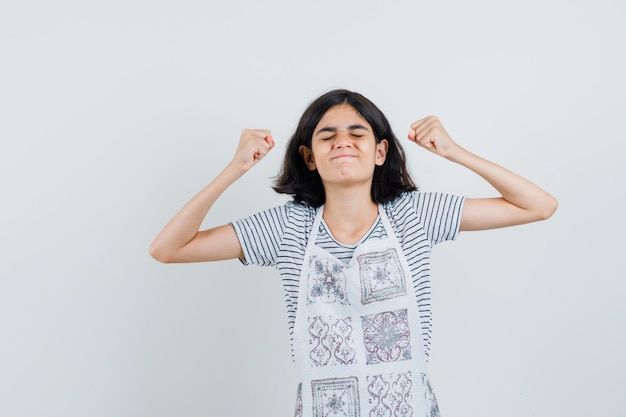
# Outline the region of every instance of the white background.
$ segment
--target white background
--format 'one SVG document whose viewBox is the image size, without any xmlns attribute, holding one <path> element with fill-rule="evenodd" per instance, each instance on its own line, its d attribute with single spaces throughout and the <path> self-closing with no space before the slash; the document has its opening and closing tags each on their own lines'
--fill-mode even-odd
<svg viewBox="0 0 626 417">
<path fill-rule="evenodd" d="M 205 226 L 217 225 L 287 201 L 269 188 L 281 162 L 284 146 L 306 104 L 330 88 L 349 88 L 365 94 L 385 112 L 403 141 L 411 121 L 436 113 L 458 143 L 537 182 L 560 199 L 559 210 L 548 222 L 488 232 L 462 233 L 457 241 L 436 247 L 433 260 L 434 337 L 430 371 L 444 417 L 626 416 L 624 233 L 624 116 L 626 108 L 624 3 L 617 1 L 357 1 L 146 1 L 0 1 L 0 252 L 0 417 L 85 416 L 292 416 L 296 384 L 291 360 L 281 284 L 276 270 L 241 266 L 237 260 L 212 264 L 162 265 L 148 257 L 148 245 L 168 219 L 227 164 L 244 127 L 271 129 L 278 146 L 265 160 L 224 194 Z M 411 170 L 421 188 L 480 197 L 494 194 L 476 175 L 405 142 Z"/>
</svg>

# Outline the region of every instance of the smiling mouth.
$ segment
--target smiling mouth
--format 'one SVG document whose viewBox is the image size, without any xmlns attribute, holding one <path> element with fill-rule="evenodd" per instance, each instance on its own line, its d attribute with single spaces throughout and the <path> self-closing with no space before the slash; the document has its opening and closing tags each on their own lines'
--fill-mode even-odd
<svg viewBox="0 0 626 417">
<path fill-rule="evenodd" d="M 346 155 L 341 155 L 335 156 L 331 158 L 333 160 L 338 159 L 351 158 L 356 157 L 355 155 L 351 155 L 345 154 Z"/>
</svg>

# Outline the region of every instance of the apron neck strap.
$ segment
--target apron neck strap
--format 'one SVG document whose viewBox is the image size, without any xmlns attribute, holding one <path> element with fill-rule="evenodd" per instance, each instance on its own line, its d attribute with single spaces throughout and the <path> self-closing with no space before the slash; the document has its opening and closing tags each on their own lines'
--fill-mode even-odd
<svg viewBox="0 0 626 417">
<path fill-rule="evenodd" d="M 324 209 L 324 205 L 317 208 L 311 231 L 307 245 L 307 250 L 314 246 L 319 232 L 319 228 L 322 220 Z M 391 224 L 382 205 L 383 204 L 378 204 L 378 215 L 383 223 L 384 228 L 388 231 L 388 233 L 392 232 Z"/>
</svg>

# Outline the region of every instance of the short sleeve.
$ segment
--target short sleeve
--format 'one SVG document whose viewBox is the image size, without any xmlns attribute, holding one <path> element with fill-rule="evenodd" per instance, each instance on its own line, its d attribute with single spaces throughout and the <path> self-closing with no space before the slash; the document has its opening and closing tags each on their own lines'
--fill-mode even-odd
<svg viewBox="0 0 626 417">
<path fill-rule="evenodd" d="M 245 257 L 240 260 L 246 265 L 250 264 L 264 266 L 272 266 L 276 264 L 278 253 L 285 229 L 285 226 L 288 214 L 288 207 L 283 205 L 260 212 L 248 217 L 231 222 L 239 240 Z"/>
<path fill-rule="evenodd" d="M 414 192 L 412 194 L 414 207 L 430 243 L 434 245 L 444 241 L 457 239 L 460 229 L 460 221 L 465 197 L 443 193 L 429 192 Z"/>
</svg>

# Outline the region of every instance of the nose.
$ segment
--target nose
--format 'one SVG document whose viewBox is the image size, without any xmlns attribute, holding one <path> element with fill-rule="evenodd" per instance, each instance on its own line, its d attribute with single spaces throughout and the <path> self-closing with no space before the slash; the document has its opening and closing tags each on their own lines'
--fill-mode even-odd
<svg viewBox="0 0 626 417">
<path fill-rule="evenodd" d="M 335 143 L 335 147 L 341 148 L 344 147 L 351 147 L 351 141 L 349 133 L 345 131 L 341 131 L 337 132 Z"/>
</svg>

